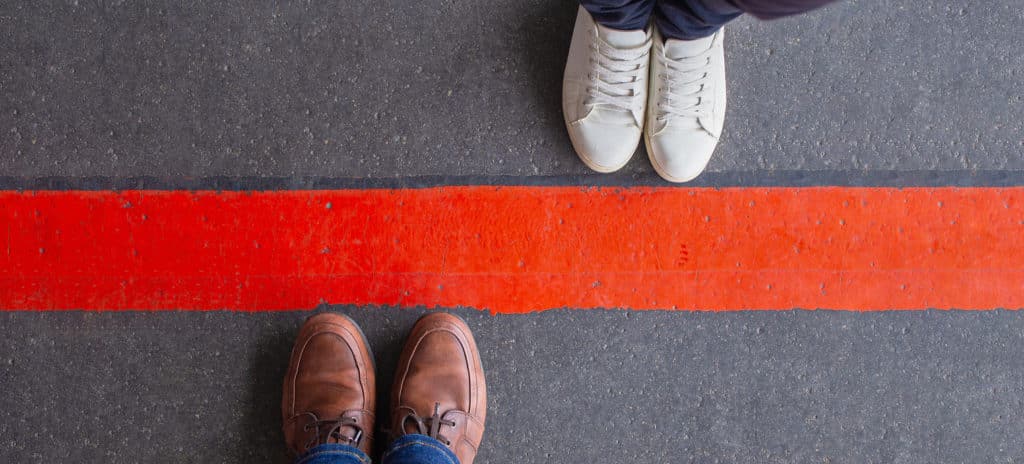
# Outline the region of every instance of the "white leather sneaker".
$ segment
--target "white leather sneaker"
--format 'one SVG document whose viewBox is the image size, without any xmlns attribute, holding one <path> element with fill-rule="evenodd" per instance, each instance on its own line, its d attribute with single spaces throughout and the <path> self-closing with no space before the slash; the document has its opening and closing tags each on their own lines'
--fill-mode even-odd
<svg viewBox="0 0 1024 464">
<path fill-rule="evenodd" d="M 596 23 L 586 9 L 579 7 L 563 81 L 562 105 L 565 122 L 571 141 L 578 155 L 587 166 L 598 172 L 607 173 L 619 170 L 629 161 L 638 146 L 644 124 L 647 96 L 649 59 L 652 40 L 651 30 L 624 31 L 607 28 Z"/>
<path fill-rule="evenodd" d="M 706 168 L 723 130 L 726 101 L 726 85 L 724 63 L 723 28 L 710 37 L 688 41 L 671 39 L 664 41 L 656 33 L 651 68 L 651 84 L 644 137 L 648 155 L 656 172 L 663 178 L 671 182 L 684 182 L 694 179 Z"/>
</svg>

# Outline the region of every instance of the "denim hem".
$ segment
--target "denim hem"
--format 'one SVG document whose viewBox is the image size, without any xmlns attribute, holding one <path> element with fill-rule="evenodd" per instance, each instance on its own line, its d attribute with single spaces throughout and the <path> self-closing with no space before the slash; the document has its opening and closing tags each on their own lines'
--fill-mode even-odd
<svg viewBox="0 0 1024 464">
<path fill-rule="evenodd" d="M 421 457 L 425 454 L 429 454 L 429 458 L 422 460 L 425 462 L 444 464 L 459 464 L 458 458 L 453 451 L 439 441 L 429 436 L 416 434 L 409 434 L 401 437 L 392 442 L 389 446 L 383 457 L 383 462 L 388 463 L 393 458 L 400 454 L 407 456 L 411 453 Z"/>
<path fill-rule="evenodd" d="M 370 458 L 363 452 L 357 448 L 348 445 L 336 444 L 324 444 L 312 448 L 297 460 L 295 464 L 314 464 L 322 462 L 338 462 L 343 459 L 347 462 L 362 464 L 371 464 Z"/>
</svg>

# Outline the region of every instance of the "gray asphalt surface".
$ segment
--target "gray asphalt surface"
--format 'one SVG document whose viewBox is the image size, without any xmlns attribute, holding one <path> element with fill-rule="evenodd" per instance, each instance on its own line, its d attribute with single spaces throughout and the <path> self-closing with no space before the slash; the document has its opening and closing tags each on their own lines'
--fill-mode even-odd
<svg viewBox="0 0 1024 464">
<path fill-rule="evenodd" d="M 47 185 L 95 188 L 142 176 L 150 188 L 338 186 L 355 179 L 402 184 L 402 179 L 520 182 L 634 183 L 655 181 L 642 150 L 620 177 L 590 175 L 572 153 L 559 112 L 560 80 L 575 10 L 572 0 L 280 2 L 260 1 L 8 1 L 0 1 L 0 188 Z M 491 410 L 479 463 L 732 463 L 976 463 L 1024 461 L 1024 446 L 1018 436 L 1024 415 L 1024 313 L 912 312 L 863 314 L 826 311 L 691 313 L 560 310 L 521 316 L 495 316 L 459 309 L 477 333 L 488 375 Z M 726 40 L 730 98 L 724 139 L 701 185 L 748 184 L 1024 185 L 1024 53 L 1024 11 L 1016 0 L 940 1 L 849 0 L 802 17 L 767 23 L 744 18 L 729 26 Z M 0 462 L 288 462 L 280 436 L 279 394 L 292 338 L 307 311 L 250 314 L 228 312 L 0 313 Z M 375 349 L 384 393 L 403 337 L 421 310 L 333 307 L 360 321 Z"/>
<path fill-rule="evenodd" d="M 588 172 L 573 155 L 559 115 L 560 81 L 575 12 L 573 0 L 289 2 L 251 1 L 79 1 L 0 2 L 0 113 L 0 176 L 267 176 L 400 177 L 424 175 L 544 175 Z M 1024 170 L 1024 55 L 1019 52 L 1024 13 L 1016 0 L 943 1 L 849 0 L 801 17 L 765 23 L 745 17 L 728 28 L 726 43 L 730 98 L 724 139 L 708 170 L 712 172 L 775 170 Z M 637 156 L 626 172 L 650 173 L 645 156 Z"/>
<path fill-rule="evenodd" d="M 489 384 L 488 426 L 479 458 L 480 463 L 706 463 L 949 463 L 1018 462 L 1024 451 L 1019 432 L 1024 424 L 1024 312 L 948 312 L 856 313 L 825 311 L 694 313 L 560 310 L 531 315 L 495 317 L 467 309 L 461 312 L 477 335 Z M 279 428 L 280 387 L 294 335 L 307 312 L 263 313 L 67 313 L 0 313 L 0 371 L 4 393 L 0 398 L 0 462 L 288 462 Z M 332 307 L 355 318 L 365 331 L 376 355 L 381 393 L 385 396 L 404 335 L 422 312 L 414 309 Z"/>
</svg>

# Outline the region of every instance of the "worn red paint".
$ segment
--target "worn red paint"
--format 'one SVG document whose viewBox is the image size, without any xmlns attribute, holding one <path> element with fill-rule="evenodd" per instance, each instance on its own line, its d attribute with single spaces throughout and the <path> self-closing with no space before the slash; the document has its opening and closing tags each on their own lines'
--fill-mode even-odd
<svg viewBox="0 0 1024 464">
<path fill-rule="evenodd" d="M 469 306 L 508 314 L 560 307 L 706 310 L 828 308 L 859 310 L 942 308 L 986 309 L 1024 307 L 1024 188 L 738 188 L 734 189 L 511 187 L 475 186 L 404 190 L 282 191 L 268 192 L 150 191 L 100 192 L 70 191 L 0 192 L 0 309 L 208 309 L 269 310 L 309 308 L 321 302 L 413 306 Z"/>
</svg>

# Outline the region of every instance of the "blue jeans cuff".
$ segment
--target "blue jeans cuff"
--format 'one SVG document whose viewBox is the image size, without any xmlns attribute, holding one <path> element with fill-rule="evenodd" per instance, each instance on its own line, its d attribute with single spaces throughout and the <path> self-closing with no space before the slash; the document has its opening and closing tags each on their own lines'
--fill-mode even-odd
<svg viewBox="0 0 1024 464">
<path fill-rule="evenodd" d="M 383 464 L 404 464 L 408 463 L 437 464 L 459 464 L 458 458 L 449 448 L 439 441 L 428 436 L 416 434 L 409 434 L 398 438 L 390 444 L 383 458 Z"/>
<path fill-rule="evenodd" d="M 371 464 L 371 460 L 367 455 L 357 448 L 348 445 L 338 444 L 324 444 L 312 448 L 297 460 L 295 464 Z"/>
</svg>

